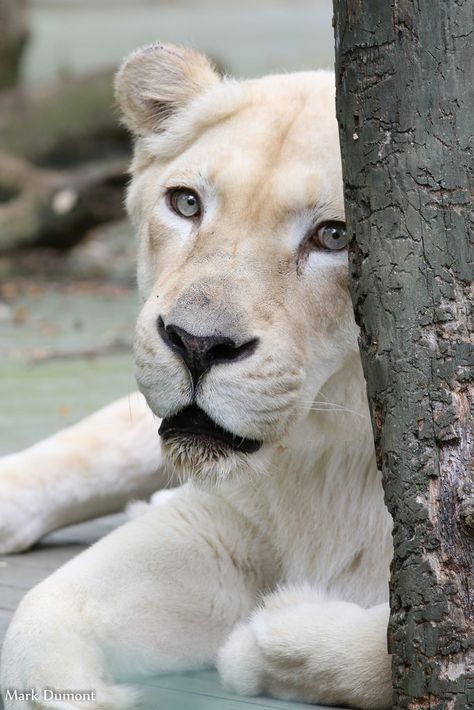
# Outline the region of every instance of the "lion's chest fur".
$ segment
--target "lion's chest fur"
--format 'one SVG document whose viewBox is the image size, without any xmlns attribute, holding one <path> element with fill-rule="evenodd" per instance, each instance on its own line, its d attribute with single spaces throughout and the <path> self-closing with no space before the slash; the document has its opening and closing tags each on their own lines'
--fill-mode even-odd
<svg viewBox="0 0 474 710">
<path fill-rule="evenodd" d="M 358 418 L 342 411 L 338 412 L 313 412 L 312 418 L 303 423 L 289 441 L 275 453 L 263 477 L 229 485 L 229 494 L 233 504 L 257 526 L 269 541 L 280 566 L 278 583 L 301 585 L 310 584 L 337 598 L 369 606 L 385 601 L 388 596 L 389 565 L 392 553 L 391 521 L 384 504 L 381 476 L 375 465 L 372 432 L 368 416 Z M 355 396 L 346 402 L 348 409 L 361 410 L 361 399 Z M 362 403 L 366 412 L 365 385 L 362 379 Z"/>
</svg>

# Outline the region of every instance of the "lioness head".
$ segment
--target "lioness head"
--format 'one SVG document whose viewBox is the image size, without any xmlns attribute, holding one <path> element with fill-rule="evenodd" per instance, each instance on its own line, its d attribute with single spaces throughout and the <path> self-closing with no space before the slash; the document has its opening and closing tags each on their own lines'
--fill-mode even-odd
<svg viewBox="0 0 474 710">
<path fill-rule="evenodd" d="M 309 415 L 313 401 L 325 382 L 340 369 L 358 344 L 347 287 L 347 238 L 344 222 L 342 181 L 332 73 L 324 71 L 275 76 L 241 82 L 220 78 L 205 57 L 183 48 L 156 44 L 134 54 L 125 61 L 117 77 L 117 94 L 125 121 L 137 140 L 127 204 L 139 238 L 138 277 L 143 306 L 138 320 L 136 342 L 136 372 L 139 385 L 153 411 L 163 419 L 160 430 L 165 451 L 177 469 L 199 475 L 227 475 L 236 467 L 269 455 Z"/>
</svg>

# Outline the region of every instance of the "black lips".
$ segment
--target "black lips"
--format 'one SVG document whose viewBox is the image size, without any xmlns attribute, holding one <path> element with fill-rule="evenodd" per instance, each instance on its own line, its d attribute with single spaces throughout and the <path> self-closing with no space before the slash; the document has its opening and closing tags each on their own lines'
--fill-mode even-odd
<svg viewBox="0 0 474 710">
<path fill-rule="evenodd" d="M 239 437 L 227 431 L 218 425 L 201 409 L 196 405 L 191 405 L 171 417 L 163 419 L 159 431 L 159 435 L 165 440 L 184 435 L 191 435 L 200 436 L 226 444 L 232 450 L 248 454 L 256 452 L 262 445 L 260 441 Z"/>
</svg>

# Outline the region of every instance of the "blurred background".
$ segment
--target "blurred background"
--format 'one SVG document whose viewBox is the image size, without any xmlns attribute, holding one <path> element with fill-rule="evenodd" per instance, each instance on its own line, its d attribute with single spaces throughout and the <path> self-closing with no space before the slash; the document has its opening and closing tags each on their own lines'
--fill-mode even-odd
<svg viewBox="0 0 474 710">
<path fill-rule="evenodd" d="M 123 56 L 136 47 L 156 40 L 185 43 L 210 55 L 224 71 L 240 77 L 333 66 L 332 0 L 196 0 L 0 0 L 0 403 L 0 455 L 17 450 L 76 420 L 135 387 L 131 354 L 134 320 L 137 308 L 134 279 L 134 239 L 122 208 L 130 146 L 127 134 L 120 128 L 112 94 L 112 74 Z"/>
</svg>

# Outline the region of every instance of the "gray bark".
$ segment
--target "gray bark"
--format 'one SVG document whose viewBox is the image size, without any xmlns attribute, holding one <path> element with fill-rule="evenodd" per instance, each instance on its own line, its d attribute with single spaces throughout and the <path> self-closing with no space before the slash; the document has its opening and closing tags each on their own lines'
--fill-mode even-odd
<svg viewBox="0 0 474 710">
<path fill-rule="evenodd" d="M 474 480 L 472 455 L 474 398 L 473 383 L 472 282 L 474 277 L 472 241 L 474 174 L 473 144 L 474 124 L 474 0 L 391 0 L 334 0 L 335 18 L 337 103 L 343 162 L 347 224 L 353 239 L 350 250 L 351 287 L 371 408 L 377 457 L 382 471 L 386 501 L 394 522 L 394 557 L 391 573 L 391 617 L 388 638 L 393 660 L 394 708 L 474 709 Z"/>
</svg>

